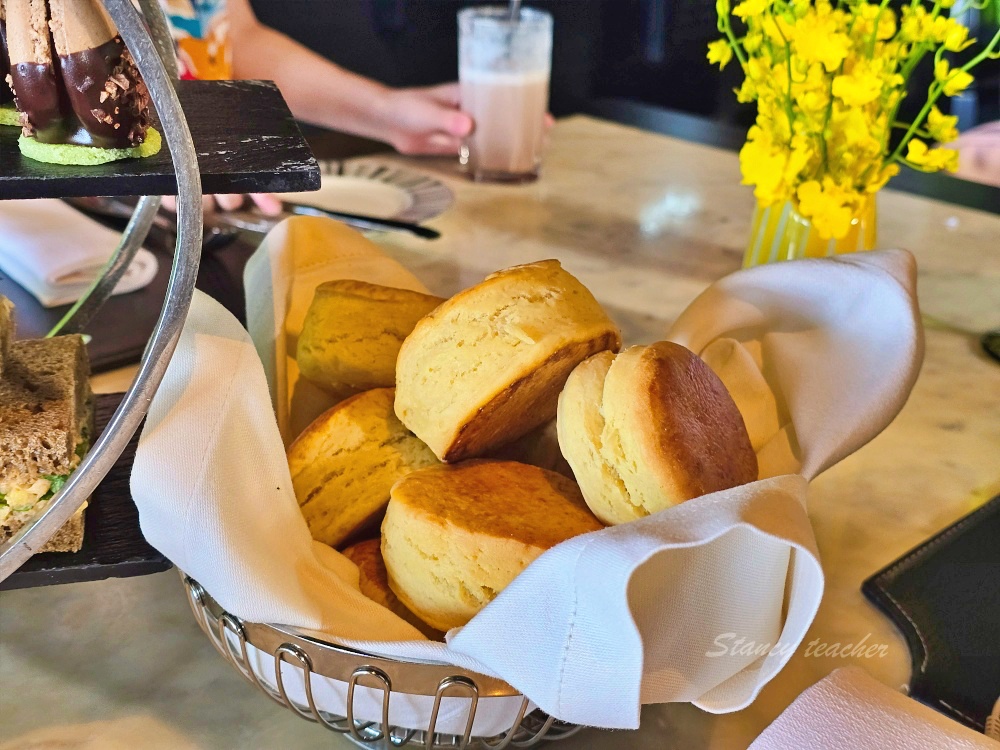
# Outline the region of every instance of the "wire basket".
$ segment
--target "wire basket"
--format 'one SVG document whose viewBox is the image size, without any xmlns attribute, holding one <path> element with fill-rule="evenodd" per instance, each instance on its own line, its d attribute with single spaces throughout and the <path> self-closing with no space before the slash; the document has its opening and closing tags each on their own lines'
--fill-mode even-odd
<svg viewBox="0 0 1000 750">
<path fill-rule="evenodd" d="M 529 700 L 502 680 L 443 664 L 408 662 L 376 656 L 322 640 L 287 627 L 245 622 L 222 609 L 196 580 L 182 574 L 195 619 L 217 649 L 245 678 L 274 701 L 310 721 L 316 722 L 366 748 L 424 747 L 428 750 L 451 748 L 487 748 L 491 750 L 532 747 L 542 741 L 563 739 L 577 732 L 581 727 L 559 721 L 538 709 L 530 710 Z M 490 737 L 474 737 L 473 728 L 481 700 L 494 698 L 521 699 L 509 731 Z M 389 707 L 392 696 L 434 699 L 425 730 L 391 725 Z M 345 716 L 320 709 L 316 694 L 317 681 L 323 677 L 346 684 Z M 437 732 L 444 701 L 465 700 L 463 734 Z M 361 692 L 380 692 L 380 721 L 357 718 Z M 256 656 L 272 660 L 273 674 L 264 669 Z"/>
</svg>

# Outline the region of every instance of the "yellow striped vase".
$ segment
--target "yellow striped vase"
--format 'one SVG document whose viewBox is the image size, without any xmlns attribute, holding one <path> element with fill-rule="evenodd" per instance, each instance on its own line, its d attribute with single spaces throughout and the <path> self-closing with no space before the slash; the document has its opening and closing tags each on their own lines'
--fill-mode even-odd
<svg viewBox="0 0 1000 750">
<path fill-rule="evenodd" d="M 800 214 L 791 202 L 777 203 L 764 207 L 758 203 L 754 213 L 750 240 L 744 256 L 743 267 L 747 267 L 780 261 L 804 258 L 815 258 L 874 249 L 877 236 L 877 219 L 876 202 L 874 194 L 851 223 L 851 227 L 845 237 L 839 240 L 824 238 L 816 231 L 811 222 Z"/>
</svg>

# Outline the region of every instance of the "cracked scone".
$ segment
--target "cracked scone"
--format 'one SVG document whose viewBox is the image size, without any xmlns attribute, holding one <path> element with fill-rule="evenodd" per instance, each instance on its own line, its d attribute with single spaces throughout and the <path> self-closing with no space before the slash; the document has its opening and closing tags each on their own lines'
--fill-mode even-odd
<svg viewBox="0 0 1000 750">
<path fill-rule="evenodd" d="M 611 525 L 635 520 L 696 497 L 757 480 L 758 465 L 743 418 L 721 380 L 697 355 L 679 344 L 660 342 L 647 346 L 630 347 L 617 355 L 605 351 L 581 363 L 571 374 L 559 399 L 557 427 L 560 448 L 574 473 L 589 507 L 600 520 Z"/>
<path fill-rule="evenodd" d="M 369 390 L 341 402 L 317 418 L 289 447 L 287 456 L 296 498 L 314 539 L 335 547 L 371 526 L 376 526 L 387 503 L 392 484 L 411 471 L 438 463 L 432 452 L 400 423 L 393 413 L 393 388 Z"/>
<path fill-rule="evenodd" d="M 553 418 L 559 393 L 573 367 L 588 357 L 603 350 L 618 350 L 621 344 L 620 332 L 588 290 L 553 259 L 502 270 L 448 300 L 420 321 L 404 342 L 397 361 L 395 411 L 400 420 L 433 450 L 442 461 L 453 462 L 480 456 L 523 435 Z"/>
<path fill-rule="evenodd" d="M 297 346 L 297 360 L 303 376 L 336 396 L 345 395 L 374 388 L 394 386 L 396 360 L 404 339 L 410 334 L 417 322 L 443 302 L 441 298 L 409 290 L 388 287 L 357 280 L 339 279 L 319 285 L 306 315 Z"/>
<path fill-rule="evenodd" d="M 443 631 L 466 624 L 542 552 L 572 537 L 604 528 L 587 508 L 576 484 L 560 474 L 515 462 L 479 460 L 453 465 L 441 465 L 410 473 L 394 485 L 382 527 L 382 550 L 391 588 L 408 609 L 430 625 Z"/>
</svg>

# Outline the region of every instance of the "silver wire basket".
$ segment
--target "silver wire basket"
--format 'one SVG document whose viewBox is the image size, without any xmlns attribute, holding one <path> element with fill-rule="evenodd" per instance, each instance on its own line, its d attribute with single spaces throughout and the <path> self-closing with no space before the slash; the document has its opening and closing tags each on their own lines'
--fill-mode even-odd
<svg viewBox="0 0 1000 750">
<path fill-rule="evenodd" d="M 581 727 L 559 721 L 537 709 L 532 710 L 529 700 L 503 681 L 448 665 L 404 661 L 371 655 L 279 626 L 245 622 L 222 609 L 196 580 L 182 574 L 189 601 L 196 620 L 216 649 L 246 679 L 274 701 L 310 721 L 369 748 L 423 747 L 429 750 L 443 749 L 531 747 L 544 740 L 563 739 L 576 733 Z M 474 723 L 482 700 L 499 698 L 520 701 L 509 730 L 493 737 L 474 737 Z M 418 696 L 432 702 L 425 730 L 403 727 L 390 724 L 390 700 Z M 325 678 L 346 684 L 345 716 L 322 709 L 316 697 L 318 680 Z M 458 734 L 437 731 L 444 701 L 463 700 L 464 733 Z M 379 720 L 363 720 L 357 707 L 364 690 L 380 694 Z M 262 660 L 270 661 L 271 671 L 262 668 Z"/>
</svg>

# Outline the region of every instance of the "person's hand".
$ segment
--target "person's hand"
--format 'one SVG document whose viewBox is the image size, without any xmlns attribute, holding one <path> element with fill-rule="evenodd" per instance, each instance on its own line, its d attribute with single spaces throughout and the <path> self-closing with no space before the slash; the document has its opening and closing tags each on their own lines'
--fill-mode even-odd
<svg viewBox="0 0 1000 750">
<path fill-rule="evenodd" d="M 279 197 L 272 194 L 252 194 L 248 196 L 237 194 L 220 194 L 218 195 L 202 195 L 202 202 L 204 214 L 210 214 L 218 210 L 225 211 L 237 210 L 245 206 L 247 197 L 258 211 L 266 216 L 278 216 L 282 211 L 282 203 Z M 176 198 L 172 196 L 163 196 L 161 205 L 168 210 L 176 212 Z"/>
<path fill-rule="evenodd" d="M 451 83 L 425 88 L 393 89 L 387 90 L 384 103 L 384 128 L 379 137 L 389 143 L 400 153 L 410 155 L 453 155 L 458 153 L 462 139 L 470 134 L 474 126 L 473 118 L 459 109 L 459 83 Z"/>
</svg>

